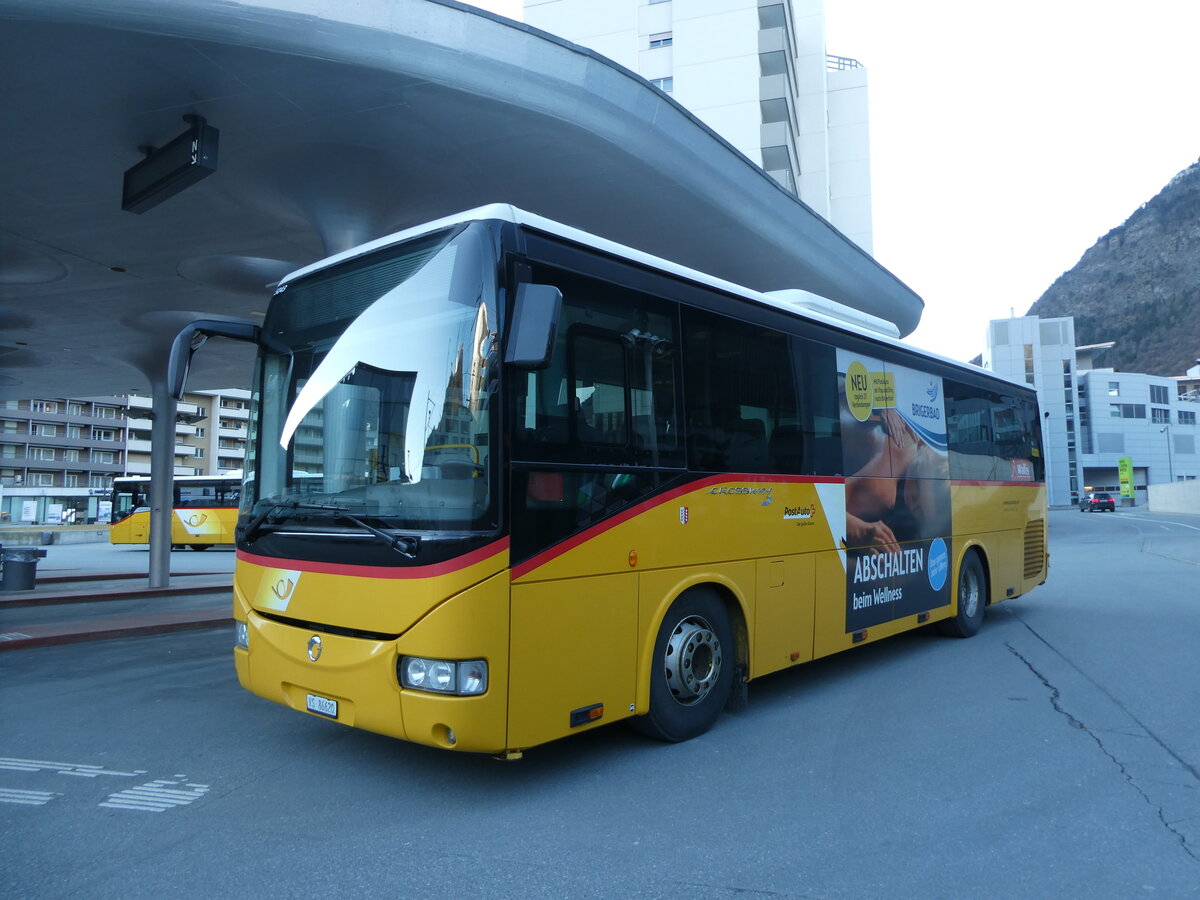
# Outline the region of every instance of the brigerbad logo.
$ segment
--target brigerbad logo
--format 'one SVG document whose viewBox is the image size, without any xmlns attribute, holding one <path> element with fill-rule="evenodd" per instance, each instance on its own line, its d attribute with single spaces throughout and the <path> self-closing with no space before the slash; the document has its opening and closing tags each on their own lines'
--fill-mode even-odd
<svg viewBox="0 0 1200 900">
<path fill-rule="evenodd" d="M 945 543 L 941 538 L 937 538 L 930 544 L 928 557 L 927 574 L 931 588 L 935 591 L 940 591 L 946 582 L 948 574 L 948 552 Z"/>
</svg>

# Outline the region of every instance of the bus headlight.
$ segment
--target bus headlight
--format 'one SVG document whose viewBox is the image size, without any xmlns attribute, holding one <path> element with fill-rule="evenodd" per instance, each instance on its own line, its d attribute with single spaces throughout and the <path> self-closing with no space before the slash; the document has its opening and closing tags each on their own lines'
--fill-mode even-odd
<svg viewBox="0 0 1200 900">
<path fill-rule="evenodd" d="M 235 620 L 235 647 L 244 650 L 248 650 L 248 625 L 246 621 L 239 620 Z"/>
<path fill-rule="evenodd" d="M 400 684 L 406 688 L 437 693 L 465 696 L 483 694 L 487 691 L 488 675 L 487 661 L 483 660 L 456 661 L 409 656 L 401 656 L 397 665 Z"/>
</svg>

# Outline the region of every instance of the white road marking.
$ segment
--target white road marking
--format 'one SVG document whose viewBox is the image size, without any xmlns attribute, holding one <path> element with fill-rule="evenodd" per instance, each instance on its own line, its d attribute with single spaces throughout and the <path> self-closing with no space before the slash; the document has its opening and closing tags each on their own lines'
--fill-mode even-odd
<svg viewBox="0 0 1200 900">
<path fill-rule="evenodd" d="M 188 783 L 183 780 L 184 776 L 177 776 L 181 781 L 173 781 L 160 779 L 129 789 L 112 794 L 98 806 L 104 807 L 140 811 L 160 812 L 192 803 L 208 792 L 210 786 L 200 784 Z"/>
<path fill-rule="evenodd" d="M 26 805 L 43 806 L 61 794 L 54 792 L 34 791 L 0 788 L 0 802 Z"/>
<path fill-rule="evenodd" d="M 92 778 L 103 775 L 126 777 L 134 777 L 146 774 L 146 770 L 136 770 L 129 772 L 107 770 L 100 766 L 47 761 L 0 757 L 0 769 L 29 772 L 50 771 L 60 774 Z"/>
</svg>

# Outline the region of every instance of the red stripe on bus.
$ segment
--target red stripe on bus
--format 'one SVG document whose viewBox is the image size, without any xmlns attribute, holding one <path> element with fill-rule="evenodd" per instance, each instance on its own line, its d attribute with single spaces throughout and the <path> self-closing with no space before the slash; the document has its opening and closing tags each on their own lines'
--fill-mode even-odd
<svg viewBox="0 0 1200 900">
<path fill-rule="evenodd" d="M 657 495 L 631 507 L 569 538 L 513 567 L 511 577 L 516 580 L 571 550 L 624 523 L 652 509 L 677 499 L 682 496 L 721 484 L 752 483 L 825 483 L 842 484 L 846 480 L 842 477 L 770 475 L 752 474 L 737 476 L 722 474 L 699 479 Z"/>
<path fill-rule="evenodd" d="M 355 565 L 265 557 L 238 550 L 235 556 L 238 560 L 257 565 L 274 568 L 284 568 L 304 572 L 363 577 L 402 579 L 410 579 L 434 577 L 457 572 L 509 550 L 509 539 L 506 537 L 459 557 L 436 564 L 403 568 L 383 566 Z"/>
<path fill-rule="evenodd" d="M 1043 487 L 1045 482 L 1023 481 L 983 481 L 961 480 L 952 480 L 951 485 L 956 486 L 1002 487 Z"/>
</svg>

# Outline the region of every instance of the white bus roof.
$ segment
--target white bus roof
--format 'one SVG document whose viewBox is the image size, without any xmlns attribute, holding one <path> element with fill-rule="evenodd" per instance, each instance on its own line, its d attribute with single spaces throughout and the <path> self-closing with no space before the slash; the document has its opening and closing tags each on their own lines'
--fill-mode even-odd
<svg viewBox="0 0 1200 900">
<path fill-rule="evenodd" d="M 669 274 L 805 318 L 964 370 L 1014 384 L 1019 384 L 978 366 L 913 347 L 900 341 L 898 328 L 891 322 L 810 292 L 797 289 L 763 293 L 598 236 L 507 204 L 495 203 L 468 210 L 388 235 L 319 261 L 295 271 L 278 282 L 280 290 L 290 282 L 331 266 L 434 232 L 473 221 L 500 220 L 537 230 Z"/>
</svg>

